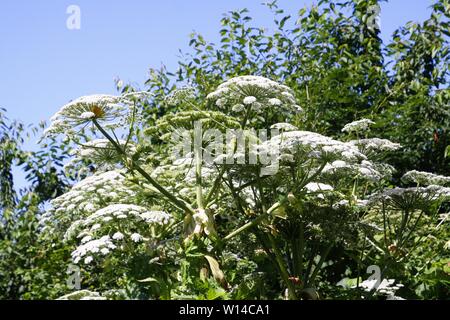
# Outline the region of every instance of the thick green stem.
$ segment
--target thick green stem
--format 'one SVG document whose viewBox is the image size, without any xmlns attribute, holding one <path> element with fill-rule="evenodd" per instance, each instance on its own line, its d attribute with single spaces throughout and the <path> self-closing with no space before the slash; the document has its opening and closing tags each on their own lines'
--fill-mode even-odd
<svg viewBox="0 0 450 320">
<path fill-rule="evenodd" d="M 161 193 L 171 202 L 176 206 L 183 210 L 192 214 L 195 214 L 195 210 L 188 205 L 188 204 L 181 200 L 180 200 L 174 196 L 168 191 L 158 183 L 143 169 L 138 165 L 134 164 L 134 168 Z"/>
<path fill-rule="evenodd" d="M 280 270 L 281 276 L 284 282 L 288 289 L 288 293 L 289 299 L 293 300 L 297 300 L 297 297 L 295 291 L 295 287 L 293 283 L 289 279 L 289 274 L 287 270 L 281 253 L 276 244 L 274 238 L 269 233 L 268 236 L 272 248 L 271 248 L 275 255 L 276 261 Z"/>
<path fill-rule="evenodd" d="M 256 179 L 259 193 L 261 204 L 262 211 L 263 213 L 266 212 L 267 206 L 263 190 L 263 188 L 260 177 L 261 171 L 262 170 L 258 170 L 257 174 L 257 178 Z"/>
<path fill-rule="evenodd" d="M 411 235 L 416 229 L 420 220 L 424 213 L 424 212 L 422 209 L 419 215 L 412 226 L 409 231 L 406 235 L 406 236 L 401 239 L 403 240 L 396 245 L 399 247 L 399 248 L 404 245 Z"/>
<path fill-rule="evenodd" d="M 362 249 L 361 250 L 361 254 L 358 258 L 357 265 L 357 282 L 356 286 L 358 289 L 360 280 L 361 272 L 361 268 L 362 260 L 364 256 L 364 254 L 366 243 L 366 238 L 367 240 L 366 236 L 363 241 Z"/>
<path fill-rule="evenodd" d="M 226 171 L 226 166 L 224 165 L 221 169 L 219 173 L 219 174 L 214 181 L 212 188 L 209 191 L 206 197 L 206 198 L 205 202 L 208 203 L 212 200 L 211 199 L 214 195 L 218 189 L 222 180 L 223 176 Z M 233 156 L 235 153 L 237 148 L 237 144 L 236 142 L 233 146 Z"/>
<path fill-rule="evenodd" d="M 308 281 L 308 284 L 314 283 L 316 276 L 317 278 L 318 273 L 322 267 L 322 266 L 326 259 L 333 246 L 333 244 L 332 244 L 325 249 L 321 256 L 321 257 L 312 274 Z"/>
<path fill-rule="evenodd" d="M 402 241 L 403 233 L 409 219 L 409 212 L 408 210 L 404 210 L 406 211 L 402 213 L 402 218 L 401 222 L 397 236 L 397 244 L 401 243 Z"/>
<path fill-rule="evenodd" d="M 201 126 L 199 127 L 196 122 L 194 132 L 194 153 L 195 157 L 196 179 L 196 192 L 197 206 L 200 210 L 204 208 L 203 200 L 202 179 L 202 145 Z"/>
<path fill-rule="evenodd" d="M 172 203 L 176 206 L 183 210 L 192 214 L 196 213 L 190 206 L 173 195 L 157 182 L 141 167 L 137 164 L 133 162 L 131 158 L 129 158 L 125 151 L 99 124 L 96 120 L 93 120 L 94 125 L 98 128 L 101 133 L 109 140 L 116 149 L 124 158 L 125 162 L 128 167 L 132 162 L 132 169 L 137 171 L 152 185 Z"/>
<path fill-rule="evenodd" d="M 300 276 L 302 279 L 303 282 L 303 270 L 305 247 L 305 235 L 303 221 L 300 226 L 300 250 L 299 254 L 300 260 Z"/>
<path fill-rule="evenodd" d="M 244 231 L 258 224 L 270 215 L 269 213 L 265 213 L 267 214 L 262 214 L 258 217 L 239 228 L 227 235 L 224 239 L 226 241 L 230 240 L 231 239 Z"/>
<path fill-rule="evenodd" d="M 299 251 L 299 242 L 297 238 L 293 238 L 291 241 L 292 252 L 293 266 L 293 271 L 295 276 L 300 276 L 300 261 L 298 253 Z"/>
<path fill-rule="evenodd" d="M 239 228 L 227 235 L 224 239 L 225 241 L 229 240 L 244 231 L 258 224 L 266 218 L 270 216 L 274 210 L 275 210 L 280 206 L 273 206 L 266 212 L 265 212 L 253 220 L 251 221 Z"/>
<path fill-rule="evenodd" d="M 382 201 L 382 205 L 383 223 L 383 228 L 384 244 L 384 248 L 386 249 L 388 248 L 387 227 L 387 220 L 385 208 L 385 203 L 383 199 Z"/>
<path fill-rule="evenodd" d="M 212 188 L 209 191 L 206 196 L 206 200 L 205 201 L 206 203 L 210 203 L 212 198 L 218 189 L 223 176 L 226 170 L 226 166 L 222 167 L 219 173 L 219 174 L 214 181 L 213 184 Z"/>
<path fill-rule="evenodd" d="M 327 163 L 328 162 L 324 162 L 315 173 L 308 178 L 303 181 L 299 188 L 300 189 L 304 188 L 308 183 L 312 181 L 318 176 L 321 174 Z"/>
</svg>

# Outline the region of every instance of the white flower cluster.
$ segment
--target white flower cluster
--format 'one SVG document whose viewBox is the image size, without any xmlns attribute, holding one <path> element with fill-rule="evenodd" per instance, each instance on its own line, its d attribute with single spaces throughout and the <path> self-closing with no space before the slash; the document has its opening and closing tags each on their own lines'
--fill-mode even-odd
<svg viewBox="0 0 450 320">
<path fill-rule="evenodd" d="M 266 78 L 258 76 L 241 76 L 230 79 L 218 86 L 217 90 L 211 93 L 207 97 L 208 100 L 213 102 L 220 110 L 231 110 L 236 113 L 240 113 L 249 109 L 258 113 L 267 109 L 272 109 L 282 114 L 286 115 L 302 111 L 302 109 L 296 103 L 293 91 L 288 87 Z"/>
<path fill-rule="evenodd" d="M 332 186 L 327 184 L 314 182 L 309 182 L 311 183 L 306 184 L 304 188 L 306 189 L 308 194 L 311 194 L 320 199 L 324 199 L 326 193 L 335 190 Z"/>
<path fill-rule="evenodd" d="M 51 201 L 51 208 L 42 216 L 41 223 L 52 222 L 55 218 L 61 223 L 72 222 L 76 219 L 90 215 L 103 207 L 109 203 L 121 203 L 132 202 L 136 193 L 132 188 L 127 186 L 125 178 L 120 171 L 108 171 L 90 176 L 74 185 L 70 191 Z"/>
<path fill-rule="evenodd" d="M 44 136 L 51 136 L 61 134 L 71 135 L 76 127 L 86 124 L 94 120 L 98 122 L 102 122 L 102 125 L 111 128 L 122 126 L 129 121 L 133 110 L 135 99 L 141 99 L 149 94 L 146 92 L 134 92 L 132 93 L 127 93 L 121 96 L 117 96 L 101 94 L 83 96 L 72 101 L 61 108 L 51 119 L 51 124 L 44 132 Z"/>
<path fill-rule="evenodd" d="M 367 160 L 363 160 L 359 163 L 349 163 L 345 161 L 341 160 L 337 160 L 330 163 L 327 163 L 322 172 L 322 174 L 326 176 L 333 175 L 349 176 L 371 181 L 378 181 L 384 178 L 389 178 L 392 174 L 392 167 L 386 164 L 380 164 L 371 162 Z"/>
<path fill-rule="evenodd" d="M 183 103 L 183 102 L 191 100 L 195 98 L 195 89 L 191 87 L 182 87 L 184 88 L 176 89 L 169 94 L 165 99 L 166 103 L 171 106 L 175 106 Z"/>
<path fill-rule="evenodd" d="M 377 293 L 389 296 L 395 296 L 396 291 L 397 291 L 404 286 L 401 284 L 395 284 L 395 280 L 393 279 L 385 279 L 381 282 L 377 288 L 375 288 L 377 281 L 376 279 L 372 280 L 366 280 L 360 283 L 360 287 L 366 291 L 369 292 L 375 289 L 376 293 Z"/>
<path fill-rule="evenodd" d="M 435 174 L 427 172 L 413 170 L 406 173 L 405 173 L 401 179 L 405 182 L 410 183 L 415 183 L 421 185 L 427 186 L 428 185 L 440 185 L 442 186 L 450 183 L 450 177 Z"/>
<path fill-rule="evenodd" d="M 113 250 L 117 248 L 117 247 L 112 241 L 110 237 L 107 235 L 97 239 L 88 241 L 82 244 L 75 249 L 71 254 L 73 260 L 75 264 L 79 263 L 83 259 L 84 264 L 89 264 L 94 260 L 94 256 L 104 256 L 109 254 Z"/>
<path fill-rule="evenodd" d="M 87 265 L 97 258 L 106 256 L 113 250 L 121 247 L 112 241 L 122 241 L 126 237 L 136 243 L 142 242 L 145 238 L 134 230 L 138 229 L 149 230 L 153 236 L 156 228 L 161 227 L 173 222 L 172 216 L 167 213 L 160 211 L 151 211 L 141 206 L 130 204 L 112 204 L 99 210 L 83 219 L 73 222 L 66 232 L 64 239 L 69 240 L 75 238 L 81 239 L 81 245 L 76 248 L 72 253 L 72 258 L 75 264 L 82 261 Z"/>
<path fill-rule="evenodd" d="M 101 154 L 105 153 L 109 154 L 111 152 L 117 153 L 114 147 L 111 142 L 107 139 L 95 139 L 84 144 L 74 151 L 74 155 L 81 157 L 92 158 L 92 157 L 97 158 L 97 157 L 106 158 Z M 129 149 L 131 153 L 135 152 L 136 148 L 132 142 L 128 142 L 124 140 L 119 140 L 117 144 L 123 148 L 127 147 L 127 151 Z"/>
<path fill-rule="evenodd" d="M 322 135 L 317 133 L 306 131 L 288 131 L 272 138 L 263 144 L 266 150 L 274 150 L 280 154 L 280 161 L 289 160 L 291 155 L 302 152 L 309 158 L 322 158 L 328 161 L 322 171 L 324 175 L 332 175 L 339 174 L 372 181 L 377 181 L 391 176 L 394 169 L 391 165 L 369 161 L 365 153 L 368 149 L 362 150 L 355 141 L 347 142 L 342 142 Z M 381 149 L 392 148 L 396 148 L 397 145 L 382 139 L 365 139 L 365 142 L 370 143 L 370 149 L 373 145 L 382 146 L 386 146 Z"/>
<path fill-rule="evenodd" d="M 330 185 L 321 183 L 311 182 L 305 185 L 305 189 L 312 193 L 326 191 L 332 191 L 335 189 Z"/>
<path fill-rule="evenodd" d="M 270 129 L 274 129 L 279 130 L 283 132 L 293 131 L 297 131 L 298 129 L 297 127 L 289 123 L 276 123 L 270 127 Z"/>
<path fill-rule="evenodd" d="M 121 98 L 125 104 L 131 104 L 136 101 L 140 100 L 144 100 L 148 98 L 152 95 L 150 92 L 146 91 L 137 91 L 133 92 L 122 93 Z"/>
<path fill-rule="evenodd" d="M 141 242 L 144 239 L 140 234 L 136 233 L 132 233 L 130 237 L 133 242 L 137 243 Z"/>
<path fill-rule="evenodd" d="M 400 144 L 391 142 L 390 140 L 377 138 L 370 138 L 366 139 L 361 139 L 349 141 L 349 143 L 358 146 L 361 150 L 363 152 L 373 152 L 384 151 L 382 152 L 391 151 L 395 151 L 402 147 L 401 146 Z"/>
<path fill-rule="evenodd" d="M 346 132 L 349 133 L 353 132 L 358 133 L 366 131 L 370 129 L 370 126 L 374 124 L 374 122 L 368 119 L 362 119 L 346 124 L 342 130 L 342 132 Z"/>
<path fill-rule="evenodd" d="M 220 155 L 213 159 L 213 163 L 218 165 L 229 164 L 246 164 L 247 162 L 247 157 L 254 159 L 256 159 L 259 153 L 263 153 L 264 151 L 267 155 L 267 151 L 262 148 L 257 149 L 255 148 L 251 148 L 251 149 L 247 151 L 243 150 L 238 150 L 234 153 L 232 149 L 226 153 Z"/>
<path fill-rule="evenodd" d="M 172 216 L 167 213 L 160 211 L 151 211 L 141 206 L 129 204 L 113 204 L 101 209 L 84 219 L 75 221 L 68 230 L 65 235 L 65 239 L 70 239 L 77 235 L 77 238 L 86 237 L 90 240 L 90 237 L 95 234 L 102 231 L 108 226 L 108 230 L 117 228 L 120 226 L 122 232 L 135 229 L 136 227 L 143 226 L 163 226 L 172 222 L 173 221 Z M 113 235 L 113 240 L 119 240 L 123 239 L 124 235 L 123 233 L 119 232 Z M 131 239 L 136 242 L 133 238 Z"/>
<path fill-rule="evenodd" d="M 107 300 L 107 298 L 106 297 L 102 297 L 98 292 L 94 292 L 87 290 L 82 290 L 78 291 L 72 292 L 57 299 L 58 300 Z"/>
<path fill-rule="evenodd" d="M 434 201 L 438 199 L 445 199 L 450 198 L 450 188 L 448 188 L 436 185 L 431 185 L 427 187 L 420 187 L 402 188 L 398 187 L 390 189 L 388 188 L 380 192 L 373 194 L 369 196 L 369 203 L 375 203 L 381 200 L 389 201 L 391 200 L 398 205 L 403 199 L 407 203 L 411 204 L 412 201 Z"/>
<path fill-rule="evenodd" d="M 94 119 L 110 121 L 121 115 L 124 110 L 124 106 L 120 105 L 120 97 L 109 95 L 98 94 L 96 95 L 83 96 L 63 106 L 51 119 L 51 126 L 45 130 L 44 135 L 51 135 L 63 133 L 71 130 L 78 126 L 86 123 Z"/>
<path fill-rule="evenodd" d="M 308 152 L 309 150 L 309 156 L 315 158 L 320 158 L 326 156 L 331 157 L 335 157 L 349 161 L 356 161 L 362 159 L 366 159 L 366 156 L 358 150 L 358 148 L 353 145 L 330 138 L 317 133 L 306 131 L 289 131 L 274 137 L 262 144 L 267 146 L 267 150 L 279 150 L 281 154 L 286 153 L 295 154 L 299 149 Z"/>
<path fill-rule="evenodd" d="M 344 200 L 346 199 L 342 200 L 333 205 L 333 208 L 338 209 L 336 208 L 344 207 L 348 207 L 353 206 L 358 209 L 365 209 L 367 206 L 369 201 L 367 200 L 355 199 L 355 200 L 351 202 L 348 200 Z"/>
<path fill-rule="evenodd" d="M 107 222 L 114 220 L 126 219 L 127 223 L 131 220 L 136 220 L 144 222 L 150 224 L 156 224 L 161 225 L 168 224 L 172 219 L 171 215 L 161 211 L 150 211 L 143 207 L 135 205 L 129 204 L 112 204 L 95 212 L 84 220 L 84 226 L 90 226 L 94 225 L 98 223 Z"/>
</svg>

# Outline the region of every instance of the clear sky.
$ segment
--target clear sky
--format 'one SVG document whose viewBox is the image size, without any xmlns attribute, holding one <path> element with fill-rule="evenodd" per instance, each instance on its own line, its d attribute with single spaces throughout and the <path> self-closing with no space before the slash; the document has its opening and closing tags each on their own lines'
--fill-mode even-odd
<svg viewBox="0 0 450 320">
<path fill-rule="evenodd" d="M 171 67 L 176 67 L 178 49 L 187 50 L 190 33 L 194 30 L 203 34 L 212 41 L 217 40 L 222 14 L 231 9 L 248 7 L 255 18 L 255 24 L 270 26 L 271 17 L 267 9 L 260 5 L 261 0 L 129 0 L 125 1 L 105 0 L 2 0 L 0 11 L 0 106 L 7 108 L 10 118 L 20 119 L 27 123 L 35 123 L 49 118 L 61 105 L 79 96 L 94 93 L 115 93 L 113 78 L 118 77 L 142 86 L 146 78 L 149 67 L 158 67 L 162 62 Z M 430 0 L 392 0 L 387 4 L 382 4 L 381 25 L 384 38 L 388 38 L 395 28 L 409 20 L 423 21 L 429 14 Z M 81 8 L 81 30 L 70 30 L 66 29 L 67 7 L 73 3 Z M 293 15 L 306 4 L 311 4 L 312 0 L 280 0 L 280 6 Z"/>
<path fill-rule="evenodd" d="M 247 7 L 257 26 L 270 26 L 272 18 L 267 8 L 261 5 L 262 0 L 83 0 L 1 0 L 0 15 L 0 106 L 8 109 L 8 118 L 19 119 L 28 124 L 46 120 L 58 110 L 60 106 L 79 96 L 97 93 L 115 93 L 113 78 L 117 77 L 142 87 L 150 67 L 157 67 L 164 63 L 171 69 L 176 68 L 178 49 L 188 50 L 189 34 L 196 30 L 212 42 L 217 41 L 221 15 L 229 10 Z M 381 25 L 383 39 L 387 39 L 397 27 L 409 21 L 422 21 L 430 15 L 431 0 L 392 0 L 382 4 Z M 68 6 L 74 4 L 81 8 L 81 30 L 69 30 L 66 26 Z M 312 4 L 313 0 L 279 0 L 279 6 L 295 16 L 299 8 Z M 35 142 L 29 141 L 30 148 Z"/>
</svg>

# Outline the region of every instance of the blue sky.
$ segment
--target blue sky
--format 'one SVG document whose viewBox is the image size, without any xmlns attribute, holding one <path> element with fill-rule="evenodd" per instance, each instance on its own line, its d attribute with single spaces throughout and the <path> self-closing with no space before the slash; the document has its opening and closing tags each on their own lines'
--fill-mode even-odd
<svg viewBox="0 0 450 320">
<path fill-rule="evenodd" d="M 188 50 L 189 34 L 194 30 L 203 34 L 212 41 L 217 40 L 222 14 L 231 9 L 248 7 L 255 18 L 255 24 L 270 26 L 271 17 L 266 8 L 260 5 L 261 0 L 168 0 L 164 1 L 150 0 L 115 1 L 111 0 L 42 0 L 38 1 L 12 0 L 3 0 L 0 12 L 0 71 L 0 106 L 7 108 L 10 118 L 20 119 L 27 123 L 35 123 L 49 118 L 61 105 L 79 96 L 94 93 L 114 93 L 114 78 L 118 77 L 142 86 L 146 78 L 149 67 L 158 67 L 162 62 L 171 67 L 176 67 L 178 49 Z M 384 38 L 388 38 L 395 28 L 409 20 L 421 21 L 429 15 L 430 0 L 392 0 L 382 6 L 381 25 Z M 66 26 L 66 9 L 71 3 L 81 7 L 81 30 L 68 30 Z M 299 9 L 312 0 L 281 0 L 280 4 L 287 12 L 295 14 Z"/>
<path fill-rule="evenodd" d="M 8 109 L 8 118 L 19 119 L 28 124 L 48 119 L 65 103 L 82 95 L 98 93 L 115 93 L 113 78 L 117 77 L 142 87 L 150 67 L 157 67 L 164 63 L 171 69 L 176 68 L 178 49 L 188 50 L 189 35 L 193 30 L 203 34 L 209 41 L 217 41 L 221 15 L 229 10 L 247 7 L 254 18 L 254 24 L 260 26 L 271 26 L 271 15 L 268 9 L 261 5 L 262 0 L 131 0 L 125 1 L 103 0 L 39 0 L 2 0 L 0 11 L 0 106 Z M 397 27 L 409 21 L 422 21 L 430 15 L 431 0 L 392 0 L 382 4 L 381 25 L 383 39 L 387 39 Z M 67 7 L 74 4 L 81 8 L 81 30 L 68 30 L 65 22 L 69 16 L 66 12 Z M 280 0 L 279 4 L 287 13 L 295 15 L 299 8 L 312 4 L 313 0 Z M 27 143 L 33 147 L 34 140 Z"/>
</svg>

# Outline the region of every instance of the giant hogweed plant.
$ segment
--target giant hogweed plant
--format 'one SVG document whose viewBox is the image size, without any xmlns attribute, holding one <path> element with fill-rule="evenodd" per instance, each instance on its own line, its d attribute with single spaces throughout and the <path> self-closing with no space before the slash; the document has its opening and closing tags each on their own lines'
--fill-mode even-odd
<svg viewBox="0 0 450 320">
<path fill-rule="evenodd" d="M 290 88 L 260 76 L 239 76 L 224 82 L 199 103 L 193 88 L 179 89 L 166 98 L 166 103 L 177 106 L 177 112 L 167 114 L 156 120 L 154 126 L 144 127 L 139 107 L 148 97 L 147 92 L 131 92 L 118 96 L 96 95 L 79 98 L 63 107 L 53 118 L 46 135 L 64 134 L 76 145 L 75 158 L 68 164 L 68 170 L 78 170 L 88 160 L 93 171 L 69 191 L 51 202 L 52 206 L 40 220 L 45 232 L 59 234 L 73 247 L 72 262 L 82 268 L 82 291 L 71 292 L 62 299 L 150 298 L 169 299 L 183 298 L 206 299 L 310 299 L 347 297 L 358 298 L 395 297 L 397 290 L 407 290 L 388 277 L 401 265 L 444 224 L 439 219 L 440 206 L 450 195 L 450 178 L 417 171 L 407 172 L 403 181 L 416 184 L 406 188 L 392 187 L 391 176 L 395 169 L 384 161 L 387 154 L 400 151 L 401 145 L 385 139 L 370 137 L 371 120 L 364 119 L 348 124 L 342 129 L 348 138 L 342 141 L 313 132 L 299 130 L 289 122 L 304 117 Z M 379 283 L 364 280 L 368 265 L 377 265 L 381 271 Z M 254 133 L 259 129 L 276 130 L 280 133 L 264 139 Z M 193 143 L 187 153 L 176 152 L 180 139 Z M 221 141 L 229 129 L 240 129 L 245 134 Z M 239 141 L 256 142 L 257 148 L 243 149 Z M 270 164 L 248 160 L 261 158 L 263 154 L 273 160 Z M 342 257 L 351 257 L 354 265 L 341 267 Z M 425 223 L 437 226 L 424 233 L 421 226 Z M 332 296 L 341 285 L 346 293 Z M 213 161 L 204 161 L 207 155 Z"/>
<path fill-rule="evenodd" d="M 449 24 L 450 2 L 446 0 L 437 0 L 430 3 L 430 16 L 421 23 L 412 21 L 400 27 L 387 39 L 381 39 L 381 29 L 374 28 L 374 9 L 386 2 L 379 0 L 321 0 L 294 13 L 283 9 L 275 0 L 263 3 L 272 11 L 273 23 L 268 25 L 259 25 L 247 9 L 227 12 L 220 21 L 221 28 L 217 33 L 217 42 L 197 33 L 193 33 L 189 42 L 189 50 L 182 52 L 178 69 L 152 69 L 146 84 L 154 94 L 145 111 L 149 123 L 165 112 L 173 110 L 173 106 L 164 103 L 164 97 L 176 88 L 188 83 L 197 87 L 199 101 L 226 79 L 245 74 L 259 75 L 283 82 L 292 88 L 299 103 L 305 110 L 306 121 L 293 122 L 303 129 L 337 137 L 342 127 L 348 122 L 365 117 L 375 120 L 376 124 L 372 129 L 380 137 L 392 139 L 402 144 L 402 151 L 391 156 L 400 174 L 413 169 L 430 171 L 448 175 L 450 166 L 445 151 L 448 144 L 449 65 Z M 123 86 L 119 89 L 127 89 L 131 86 Z"/>
</svg>

